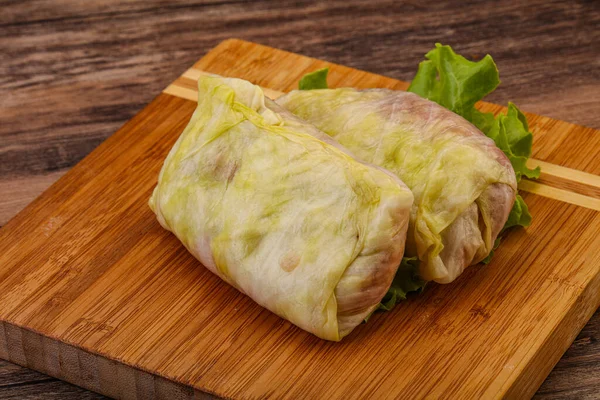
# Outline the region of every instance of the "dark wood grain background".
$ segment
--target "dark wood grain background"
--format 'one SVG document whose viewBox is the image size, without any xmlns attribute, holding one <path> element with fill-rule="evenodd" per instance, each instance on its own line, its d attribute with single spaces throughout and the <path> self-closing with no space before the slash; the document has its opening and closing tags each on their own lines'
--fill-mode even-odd
<svg viewBox="0 0 600 400">
<path fill-rule="evenodd" d="M 409 1 L 246 1 L 225 0 L 185 2 L 161 1 L 7 1 L 0 1 L 0 217 L 1 226 L 129 119 L 174 79 L 222 39 L 236 37 L 409 81 L 421 59 L 436 41 L 451 45 L 460 53 L 477 59 L 491 52 L 501 72 L 502 86 L 487 100 L 505 104 L 509 99 L 528 111 L 600 129 L 600 1 L 558 1 L 500 2 L 455 0 L 443 2 Z M 537 393 L 538 398 L 600 398 L 600 312 L 596 313 Z M 95 399 L 101 396 L 0 360 L 0 398 L 31 399 Z"/>
</svg>

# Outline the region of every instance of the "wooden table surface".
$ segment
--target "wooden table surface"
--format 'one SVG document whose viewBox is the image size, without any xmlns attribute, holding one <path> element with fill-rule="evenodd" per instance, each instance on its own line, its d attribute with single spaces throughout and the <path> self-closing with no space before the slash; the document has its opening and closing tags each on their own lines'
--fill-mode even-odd
<svg viewBox="0 0 600 400">
<path fill-rule="evenodd" d="M 1 226 L 129 119 L 174 79 L 221 40 L 236 37 L 409 81 L 423 55 L 437 41 L 452 45 L 459 53 L 476 58 L 490 52 L 498 64 L 503 85 L 487 100 L 504 104 L 510 99 L 526 111 L 600 129 L 600 1 L 531 1 L 519 7 L 516 2 L 452 1 L 433 3 L 425 2 L 330 0 L 325 2 L 216 0 L 191 2 L 102 0 L 93 2 L 71 0 L 49 1 L 5 1 L 0 1 L 0 214 Z M 596 313 L 538 391 L 538 398 L 600 398 L 600 311 Z M 39 399 L 97 399 L 101 396 L 13 364 L 0 360 L 0 398 Z"/>
</svg>

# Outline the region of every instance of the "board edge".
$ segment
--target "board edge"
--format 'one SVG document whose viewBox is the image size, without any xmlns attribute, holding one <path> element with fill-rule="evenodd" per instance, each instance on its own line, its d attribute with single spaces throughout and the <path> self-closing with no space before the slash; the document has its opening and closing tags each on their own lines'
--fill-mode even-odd
<svg viewBox="0 0 600 400">
<path fill-rule="evenodd" d="M 32 369 L 55 378 L 111 398 L 134 399 L 158 399 L 205 400 L 220 399 L 214 395 L 164 377 L 137 368 L 117 360 L 113 360 L 59 340 L 5 321 L 0 321 L 0 358 L 26 368 Z"/>
</svg>

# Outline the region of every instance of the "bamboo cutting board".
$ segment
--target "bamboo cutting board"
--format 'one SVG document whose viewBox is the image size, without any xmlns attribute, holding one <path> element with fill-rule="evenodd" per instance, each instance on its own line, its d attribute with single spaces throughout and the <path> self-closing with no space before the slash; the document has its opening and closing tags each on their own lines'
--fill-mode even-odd
<svg viewBox="0 0 600 400">
<path fill-rule="evenodd" d="M 600 303 L 600 131 L 528 114 L 535 137 L 533 165 L 543 166 L 540 181 L 523 181 L 521 189 L 534 217 L 531 228 L 510 232 L 489 266 L 471 267 L 452 285 L 430 285 L 425 292 L 396 307 L 393 312 L 377 314 L 340 343 L 325 342 L 297 328 L 260 307 L 204 269 L 171 234 L 162 229 L 146 204 L 164 158 L 195 110 L 195 80 L 203 71 L 247 79 L 264 87 L 271 96 L 295 88 L 302 74 L 329 64 L 331 86 L 407 88 L 403 82 L 239 40 L 229 40 L 220 44 L 165 90 L 162 94 L 0 230 L 0 357 L 112 397 L 132 399 L 163 398 L 203 398 L 209 394 L 230 398 L 429 398 L 523 397 L 532 395 Z M 484 110 L 498 112 L 503 108 L 483 103 Z"/>
</svg>

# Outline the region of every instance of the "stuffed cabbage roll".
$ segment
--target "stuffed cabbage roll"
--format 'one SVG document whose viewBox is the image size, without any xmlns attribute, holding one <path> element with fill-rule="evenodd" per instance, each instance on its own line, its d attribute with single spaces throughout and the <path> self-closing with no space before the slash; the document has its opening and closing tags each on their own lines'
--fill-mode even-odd
<svg viewBox="0 0 600 400">
<path fill-rule="evenodd" d="M 338 341 L 375 309 L 389 287 L 402 258 L 410 210 L 413 199 L 412 193 L 396 176 L 380 168 L 359 162 L 340 146 L 313 126 L 295 117 L 264 96 L 260 88 L 246 81 L 215 76 L 202 76 L 198 83 L 200 101 L 189 123 L 166 158 L 149 204 L 163 227 L 176 235 L 190 252 L 215 274 L 266 308 L 304 329 L 324 339 Z"/>
<path fill-rule="evenodd" d="M 406 249 L 406 256 L 417 256 L 420 260 L 419 274 L 423 279 L 446 283 L 453 281 L 468 266 L 483 260 L 492 250 L 495 240 L 507 219 L 515 199 L 517 186 L 514 171 L 508 159 L 492 140 L 485 136 L 473 125 L 461 117 L 435 103 L 411 93 L 384 89 L 359 90 L 350 88 L 293 91 L 277 100 L 282 106 L 317 126 L 363 160 L 381 166 L 398 175 L 412 190 L 415 200 L 411 213 Z"/>
</svg>

